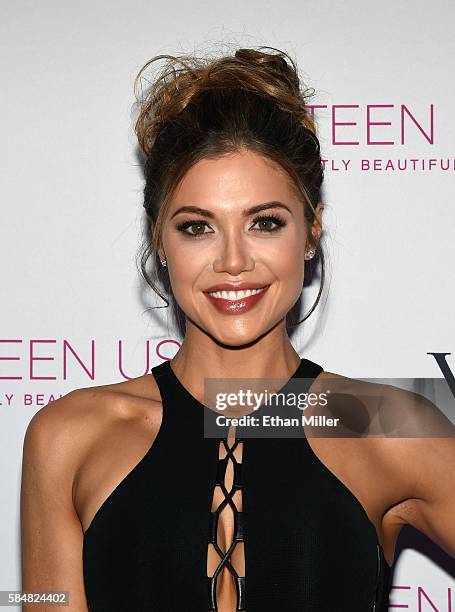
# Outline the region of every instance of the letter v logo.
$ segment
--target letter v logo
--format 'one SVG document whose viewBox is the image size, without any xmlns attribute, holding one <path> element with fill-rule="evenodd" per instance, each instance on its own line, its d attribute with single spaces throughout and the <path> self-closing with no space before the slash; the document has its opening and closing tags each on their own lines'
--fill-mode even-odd
<svg viewBox="0 0 455 612">
<path fill-rule="evenodd" d="M 455 377 L 446 360 L 446 356 L 452 353 L 440 353 L 426 352 L 430 355 L 433 355 L 452 393 L 455 398 Z"/>
</svg>

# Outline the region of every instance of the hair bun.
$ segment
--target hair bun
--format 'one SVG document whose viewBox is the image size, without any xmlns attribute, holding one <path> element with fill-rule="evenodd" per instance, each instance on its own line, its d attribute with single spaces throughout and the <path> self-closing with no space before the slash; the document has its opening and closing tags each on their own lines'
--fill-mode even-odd
<svg viewBox="0 0 455 612">
<path fill-rule="evenodd" d="M 300 85 L 296 66 L 292 60 L 288 55 L 272 47 L 265 47 L 263 46 L 258 49 L 271 49 L 279 52 L 274 54 L 266 53 L 250 48 L 244 48 L 238 49 L 235 53 L 235 57 L 262 68 L 270 68 L 274 73 L 278 73 L 284 77 L 292 87 L 293 91 L 299 91 Z M 284 57 L 288 57 L 291 62 L 290 66 Z"/>
<path fill-rule="evenodd" d="M 225 56 L 211 60 L 188 56 L 158 55 L 147 62 L 136 76 L 135 87 L 139 113 L 135 127 L 141 149 L 147 157 L 155 144 L 159 131 L 175 120 L 205 93 L 215 94 L 220 90 L 240 90 L 252 93 L 266 99 L 284 111 L 293 115 L 300 124 L 312 134 L 317 133 L 313 116 L 308 112 L 307 102 L 313 94 L 313 88 L 306 88 L 305 84 L 300 82 L 296 64 L 288 54 L 272 47 L 262 46 L 257 49 L 249 48 L 241 48 L 236 50 L 234 55 Z M 154 62 L 163 59 L 168 60 L 158 78 L 151 79 L 144 74 Z M 142 86 L 143 82 L 147 84 L 145 92 Z M 274 51 L 269 53 L 263 49 Z"/>
</svg>

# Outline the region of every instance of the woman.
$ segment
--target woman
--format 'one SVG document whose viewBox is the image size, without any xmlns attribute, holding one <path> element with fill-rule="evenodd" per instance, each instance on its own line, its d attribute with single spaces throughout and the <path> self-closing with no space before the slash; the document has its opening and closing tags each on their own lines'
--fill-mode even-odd
<svg viewBox="0 0 455 612">
<path fill-rule="evenodd" d="M 125 382 L 76 390 L 36 413 L 25 438 L 21 505 L 24 590 L 69 590 L 69 610 L 185 612 L 385 611 L 396 538 L 403 523 L 414 525 L 455 555 L 455 478 L 446 468 L 455 460 L 453 439 L 363 438 L 359 435 L 322 437 L 309 435 L 286 437 L 279 428 L 270 437 L 250 436 L 247 429 L 223 428 L 218 438 L 204 435 L 213 412 L 205 401 L 204 380 L 210 378 L 282 379 L 288 383 L 302 380 L 304 390 L 320 393 L 330 381 L 349 384 L 351 417 L 358 418 L 360 383 L 323 370 L 321 366 L 296 354 L 288 334 L 305 279 L 315 261 L 321 260 L 322 206 L 319 195 L 323 176 L 319 144 L 294 63 L 286 54 L 241 48 L 235 54 L 208 62 L 174 57 L 140 102 L 136 131 L 145 159 L 144 205 L 149 223 L 149 242 L 142 254 L 141 265 L 147 281 L 162 296 L 147 267 L 151 255 L 158 267 L 158 279 L 171 297 L 184 329 L 184 340 L 175 357 L 154 367 L 151 373 Z M 402 402 L 406 393 L 390 387 L 383 396 L 383 403 Z M 368 400 L 361 405 L 371 418 Z"/>
</svg>

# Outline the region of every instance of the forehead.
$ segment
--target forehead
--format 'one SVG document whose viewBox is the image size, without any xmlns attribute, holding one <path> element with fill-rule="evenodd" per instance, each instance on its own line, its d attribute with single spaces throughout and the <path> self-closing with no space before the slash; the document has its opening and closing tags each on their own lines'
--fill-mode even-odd
<svg viewBox="0 0 455 612">
<path fill-rule="evenodd" d="M 190 168 L 175 191 L 170 204 L 172 208 L 182 204 L 193 204 L 213 208 L 239 206 L 274 200 L 283 200 L 288 203 L 297 205 L 299 201 L 290 177 L 278 164 L 268 158 L 251 151 L 247 151 L 239 153 L 234 153 L 214 159 L 205 159 L 198 162 Z"/>
</svg>

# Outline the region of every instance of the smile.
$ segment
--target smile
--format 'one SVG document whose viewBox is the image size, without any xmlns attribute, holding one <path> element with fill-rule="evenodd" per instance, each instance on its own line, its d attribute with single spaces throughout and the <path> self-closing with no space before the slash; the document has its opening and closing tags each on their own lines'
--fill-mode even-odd
<svg viewBox="0 0 455 612">
<path fill-rule="evenodd" d="M 211 304 L 220 312 L 224 314 L 231 314 L 236 315 L 245 313 L 251 309 L 262 299 L 270 285 L 253 289 L 231 290 L 227 290 L 208 292 L 204 293 Z"/>
<path fill-rule="evenodd" d="M 247 297 L 251 296 L 263 291 L 266 287 L 255 289 L 251 289 L 235 291 L 221 291 L 211 292 L 208 294 L 215 298 L 220 298 L 229 300 L 234 301 Z"/>
</svg>

